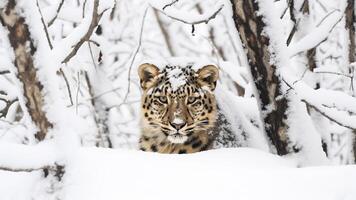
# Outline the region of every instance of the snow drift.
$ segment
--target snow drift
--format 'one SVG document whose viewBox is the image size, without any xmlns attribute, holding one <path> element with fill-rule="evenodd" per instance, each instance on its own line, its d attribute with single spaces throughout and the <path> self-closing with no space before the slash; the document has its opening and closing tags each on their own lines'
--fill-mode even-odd
<svg viewBox="0 0 356 200">
<path fill-rule="evenodd" d="M 309 199 L 338 200 L 342 199 L 351 200 L 356 199 L 356 166 L 333 166 L 298 168 L 296 163 L 291 158 L 284 158 L 257 150 L 248 148 L 221 149 L 192 154 L 169 155 L 126 150 L 118 150 L 99 148 L 80 148 L 67 162 L 61 190 L 53 195 L 47 190 L 49 196 L 45 196 L 37 189 L 45 183 L 40 181 L 40 172 L 24 173 L 0 172 L 0 180 L 9 180 L 5 183 L 0 181 L 0 192 L 2 200 L 15 199 L 19 200 L 36 199 L 88 200 L 141 199 L 225 199 L 274 199 L 292 199 L 305 200 Z"/>
</svg>

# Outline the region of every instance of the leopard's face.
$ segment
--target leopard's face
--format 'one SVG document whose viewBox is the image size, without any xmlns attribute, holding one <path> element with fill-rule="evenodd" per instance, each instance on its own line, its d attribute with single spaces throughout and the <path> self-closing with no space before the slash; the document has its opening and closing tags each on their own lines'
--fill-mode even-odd
<svg viewBox="0 0 356 200">
<path fill-rule="evenodd" d="M 153 138 L 161 143 L 182 144 L 189 142 L 192 138 L 202 136 L 202 134 L 209 134 L 209 130 L 214 126 L 216 119 L 216 103 L 213 91 L 215 88 L 218 75 L 218 69 L 213 65 L 206 66 L 196 72 L 190 66 L 184 67 L 168 66 L 161 71 L 153 65 L 149 64 L 144 64 L 140 66 L 139 73 L 141 80 L 141 86 L 143 90 L 142 101 L 142 110 L 143 140 Z"/>
</svg>

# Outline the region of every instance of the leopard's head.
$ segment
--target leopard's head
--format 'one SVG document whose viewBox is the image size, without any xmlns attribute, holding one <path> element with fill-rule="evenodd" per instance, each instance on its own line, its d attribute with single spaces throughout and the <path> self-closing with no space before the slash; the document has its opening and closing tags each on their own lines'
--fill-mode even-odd
<svg viewBox="0 0 356 200">
<path fill-rule="evenodd" d="M 219 75 L 218 68 L 212 65 L 207 65 L 196 71 L 190 66 L 181 67 L 179 66 L 167 66 L 161 71 L 153 64 L 141 64 L 138 71 L 141 87 L 143 91 L 141 108 L 142 114 L 143 135 L 147 137 L 155 137 L 162 141 L 167 141 L 174 144 L 182 144 L 198 134 L 209 134 L 209 132 L 216 122 L 217 108 L 215 97 L 213 92 L 216 86 Z"/>
</svg>

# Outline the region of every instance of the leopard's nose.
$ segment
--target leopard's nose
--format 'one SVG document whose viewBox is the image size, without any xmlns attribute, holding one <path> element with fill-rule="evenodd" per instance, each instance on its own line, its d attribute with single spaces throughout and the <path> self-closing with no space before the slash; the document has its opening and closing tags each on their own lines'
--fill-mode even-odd
<svg viewBox="0 0 356 200">
<path fill-rule="evenodd" d="M 179 130 L 183 128 L 186 124 L 187 123 L 183 120 L 179 118 L 175 118 L 171 123 L 170 121 L 170 125 L 177 130 Z"/>
</svg>

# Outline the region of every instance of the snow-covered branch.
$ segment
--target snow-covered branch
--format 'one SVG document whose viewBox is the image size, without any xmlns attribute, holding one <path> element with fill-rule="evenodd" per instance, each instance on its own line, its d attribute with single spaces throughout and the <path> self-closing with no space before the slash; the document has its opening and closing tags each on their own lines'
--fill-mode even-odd
<svg viewBox="0 0 356 200">
<path fill-rule="evenodd" d="M 316 26 L 316 27 L 312 30 L 305 36 L 295 43 L 289 46 L 289 53 L 290 57 L 292 57 L 297 54 L 306 51 L 315 47 L 327 39 L 330 34 L 330 33 L 334 28 L 341 20 L 343 18 L 344 14 L 342 11 L 338 10 L 333 10 L 324 17 Z"/>
<path fill-rule="evenodd" d="M 56 166 L 57 156 L 56 152 L 55 152 L 53 143 L 47 142 L 40 143 L 34 146 L 18 144 L 8 143 L 3 143 L 3 141 L 0 145 L 0 170 L 4 170 L 18 172 L 22 171 L 24 172 L 28 172 L 37 170 L 46 169 Z"/>
<path fill-rule="evenodd" d="M 72 57 L 76 55 L 77 52 L 84 42 L 89 40 L 91 36 L 98 24 L 101 18 L 105 11 L 109 9 L 110 8 L 104 8 L 100 13 L 99 8 L 99 0 L 94 0 L 92 8 L 92 15 L 89 15 L 83 19 L 83 22 L 69 35 L 57 46 L 54 47 L 53 53 L 54 55 L 58 55 L 62 63 L 67 63 Z"/>
<path fill-rule="evenodd" d="M 283 79 L 286 84 L 297 93 L 298 97 L 304 102 L 309 105 L 324 116 L 341 126 L 351 129 L 356 130 L 356 98 L 350 96 L 345 93 L 339 91 L 335 91 L 324 89 L 320 89 L 316 90 L 312 88 L 303 82 L 299 80 L 294 82 L 287 79 Z"/>
</svg>

